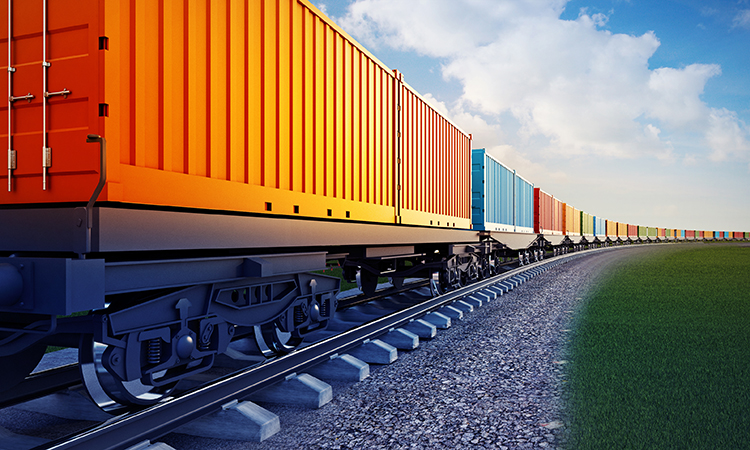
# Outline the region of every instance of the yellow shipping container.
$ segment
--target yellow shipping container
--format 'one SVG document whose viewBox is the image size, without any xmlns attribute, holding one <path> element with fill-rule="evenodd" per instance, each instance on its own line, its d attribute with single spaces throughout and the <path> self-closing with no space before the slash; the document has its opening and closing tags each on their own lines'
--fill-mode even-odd
<svg viewBox="0 0 750 450">
<path fill-rule="evenodd" d="M 617 233 L 619 237 L 627 237 L 628 235 L 628 225 L 625 223 L 618 223 L 618 233 Z"/>
</svg>

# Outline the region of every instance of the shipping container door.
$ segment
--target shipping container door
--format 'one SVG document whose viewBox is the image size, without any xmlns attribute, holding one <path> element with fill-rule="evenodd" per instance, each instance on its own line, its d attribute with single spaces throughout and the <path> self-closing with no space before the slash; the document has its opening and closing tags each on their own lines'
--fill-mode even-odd
<svg viewBox="0 0 750 450">
<path fill-rule="evenodd" d="M 99 147 L 85 142 L 88 133 L 98 134 L 98 115 L 106 115 L 106 105 L 98 105 L 99 77 L 98 66 L 100 47 L 106 52 L 107 40 L 98 36 L 99 1 L 91 0 L 76 1 L 74 5 L 64 0 L 7 0 L 0 3 L 0 53 L 7 78 L 4 89 L 6 102 L 0 107 L 0 143 L 5 146 L 9 162 L 7 171 L 1 173 L 3 187 L 0 191 L 0 203 L 32 203 L 88 200 L 98 181 Z"/>
</svg>

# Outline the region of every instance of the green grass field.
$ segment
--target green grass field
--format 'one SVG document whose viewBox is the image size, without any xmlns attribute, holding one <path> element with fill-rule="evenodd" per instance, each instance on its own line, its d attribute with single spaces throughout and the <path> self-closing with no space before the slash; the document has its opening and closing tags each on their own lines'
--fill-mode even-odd
<svg viewBox="0 0 750 450">
<path fill-rule="evenodd" d="M 579 314 L 569 347 L 570 363 L 567 369 L 566 391 L 570 449 L 729 449 L 750 448 L 750 248 L 733 245 L 676 245 L 645 258 L 631 260 L 612 274 L 593 292 Z"/>
</svg>

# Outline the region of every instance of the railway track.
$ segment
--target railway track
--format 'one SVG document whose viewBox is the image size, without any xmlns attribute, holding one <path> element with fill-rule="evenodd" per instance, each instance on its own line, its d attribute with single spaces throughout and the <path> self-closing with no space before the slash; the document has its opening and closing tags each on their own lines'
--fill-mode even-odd
<svg viewBox="0 0 750 450">
<path fill-rule="evenodd" d="M 280 384 L 307 380 L 305 373 L 330 361 L 338 355 L 361 352 L 364 345 L 380 345 L 380 339 L 387 341 L 389 334 L 414 327 L 414 322 L 424 320 L 438 328 L 450 327 L 450 321 L 484 302 L 492 300 L 539 274 L 557 265 L 602 249 L 597 249 L 563 255 L 524 266 L 479 282 L 378 317 L 310 344 L 292 353 L 220 377 L 176 395 L 142 411 L 120 415 L 71 435 L 34 447 L 34 449 L 132 449 L 150 448 L 150 443 L 186 424 L 234 409 L 265 388 Z M 5 406 L 26 400 L 76 383 L 78 378 L 70 365 L 30 376 L 20 389 L 0 401 Z M 56 379 L 56 384 L 49 384 L 48 380 Z"/>
</svg>

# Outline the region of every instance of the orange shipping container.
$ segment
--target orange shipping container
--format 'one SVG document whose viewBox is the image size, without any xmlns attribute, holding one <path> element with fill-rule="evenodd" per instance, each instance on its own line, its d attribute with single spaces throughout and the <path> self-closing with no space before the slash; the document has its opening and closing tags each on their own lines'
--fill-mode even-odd
<svg viewBox="0 0 750 450">
<path fill-rule="evenodd" d="M 7 146 L 12 168 L 1 175 L 0 204 L 85 203 L 90 199 L 99 179 L 100 153 L 97 145 L 85 142 L 88 134 L 102 135 L 107 141 L 106 183 L 97 201 L 244 212 L 339 218 L 391 223 L 399 221 L 399 210 L 407 221 L 419 224 L 441 219 L 469 227 L 469 136 L 438 115 L 391 71 L 306 0 L 212 1 L 81 0 L 73 7 L 67 2 L 49 2 L 47 28 L 43 29 L 41 2 L 13 0 L 9 47 L 8 30 L 0 31 L 0 58 L 10 62 L 10 101 L 0 111 L 0 121 L 11 124 L 0 139 Z M 402 185 L 402 196 L 397 196 L 399 173 L 405 176 L 419 164 L 435 164 L 422 178 Z M 0 20 L 7 24 L 8 0 L 0 5 Z M 404 127 L 402 142 L 396 138 L 399 124 Z M 456 197 L 439 194 L 449 187 Z M 438 174 L 450 170 L 450 178 Z"/>
<path fill-rule="evenodd" d="M 574 220 L 574 212 L 575 212 L 573 207 L 563 202 L 563 224 L 564 234 L 568 235 L 572 235 L 574 232 L 575 223 Z"/>
<path fill-rule="evenodd" d="M 617 235 L 617 222 L 616 222 L 608 220 L 606 222 L 606 230 L 607 236 L 616 237 Z"/>
<path fill-rule="evenodd" d="M 397 160 L 403 160 L 400 178 L 401 207 L 398 213 L 401 223 L 469 228 L 471 221 L 471 136 L 465 133 L 431 107 L 420 95 L 404 82 L 401 74 L 397 74 L 399 93 L 401 138 L 399 144 L 401 155 Z"/>
</svg>

